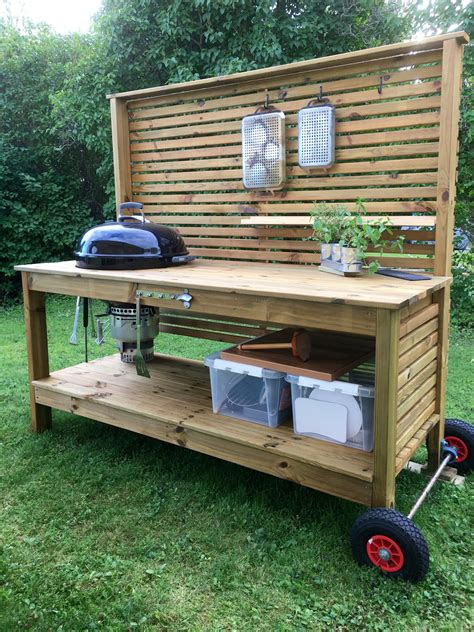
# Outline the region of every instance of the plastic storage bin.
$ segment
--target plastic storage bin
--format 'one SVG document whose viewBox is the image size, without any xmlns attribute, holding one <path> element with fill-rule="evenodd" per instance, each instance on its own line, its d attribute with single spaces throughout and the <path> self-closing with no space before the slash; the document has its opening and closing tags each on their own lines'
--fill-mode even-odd
<svg viewBox="0 0 474 632">
<path fill-rule="evenodd" d="M 367 384 L 367 375 L 360 375 L 360 381 L 365 383 L 354 383 L 358 376 L 356 372 L 351 372 L 349 376 L 351 381 L 336 381 L 330 382 L 301 376 L 287 375 L 287 381 L 291 383 L 293 415 L 293 423 L 295 433 L 313 437 L 319 439 L 342 444 L 370 452 L 373 448 L 374 399 L 375 391 L 373 384 Z"/>
<path fill-rule="evenodd" d="M 272 427 L 276 427 L 289 417 L 291 412 L 291 403 L 290 388 L 287 382 L 285 373 L 221 359 L 218 351 L 207 357 L 204 362 L 209 368 L 212 394 L 213 412 Z"/>
</svg>

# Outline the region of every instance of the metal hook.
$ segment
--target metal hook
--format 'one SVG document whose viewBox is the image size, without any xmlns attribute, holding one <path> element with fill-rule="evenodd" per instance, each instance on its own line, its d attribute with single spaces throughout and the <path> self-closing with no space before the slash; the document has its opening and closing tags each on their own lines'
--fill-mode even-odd
<svg viewBox="0 0 474 632">
<path fill-rule="evenodd" d="M 320 85 L 319 94 L 317 98 L 318 101 L 321 102 L 323 101 L 323 89 L 322 85 Z"/>
<path fill-rule="evenodd" d="M 269 108 L 269 95 L 268 90 L 265 90 L 264 108 L 267 109 Z"/>
<path fill-rule="evenodd" d="M 383 80 L 383 76 L 382 75 L 379 77 L 378 90 L 378 94 L 381 95 L 382 93 Z"/>
</svg>

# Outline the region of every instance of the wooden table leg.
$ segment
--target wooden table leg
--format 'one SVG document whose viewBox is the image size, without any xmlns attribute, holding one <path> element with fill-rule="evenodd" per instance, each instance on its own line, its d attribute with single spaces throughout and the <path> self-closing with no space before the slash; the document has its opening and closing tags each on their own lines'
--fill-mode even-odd
<svg viewBox="0 0 474 632">
<path fill-rule="evenodd" d="M 440 448 L 441 442 L 444 436 L 445 414 L 445 401 L 446 385 L 448 362 L 449 328 L 450 292 L 450 288 L 444 288 L 434 294 L 434 302 L 439 303 L 438 348 L 438 357 L 436 391 L 436 407 L 435 411 L 439 414 L 440 420 L 432 429 L 429 433 L 427 438 L 428 458 L 428 471 L 433 472 L 439 467 L 441 452 Z"/>
<path fill-rule="evenodd" d="M 379 309 L 377 312 L 375 384 L 374 433 L 374 472 L 372 498 L 372 507 L 393 507 L 395 499 L 395 476 L 397 405 L 398 353 L 400 321 L 400 315 L 399 311 Z"/>
<path fill-rule="evenodd" d="M 30 381 L 49 376 L 49 366 L 45 302 L 45 293 L 31 290 L 28 283 L 29 277 L 28 272 L 22 272 L 26 337 L 28 360 L 28 367 L 30 387 L 31 425 L 33 431 L 39 433 L 51 428 L 51 408 L 40 404 L 36 403 L 34 389 Z"/>
</svg>

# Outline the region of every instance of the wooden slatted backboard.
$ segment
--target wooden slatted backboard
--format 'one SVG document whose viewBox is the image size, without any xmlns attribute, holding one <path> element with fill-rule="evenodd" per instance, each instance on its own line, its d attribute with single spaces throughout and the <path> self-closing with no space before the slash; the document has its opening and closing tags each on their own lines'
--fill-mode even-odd
<svg viewBox="0 0 474 632">
<path fill-rule="evenodd" d="M 209 258 L 311 265 L 319 261 L 318 244 L 303 239 L 311 234 L 307 215 L 315 202 L 342 203 L 355 210 L 357 199 L 363 198 L 369 216 L 389 216 L 396 228 L 393 235 L 405 234 L 404 255 L 387 255 L 383 264 L 431 270 L 437 274 L 450 274 L 459 106 L 463 46 L 468 40 L 466 33 L 451 34 L 260 70 L 112 95 L 111 104 L 117 203 L 130 200 L 143 202 L 148 219 L 178 227 L 193 255 Z M 287 183 L 282 191 L 258 192 L 245 190 L 242 183 L 241 152 L 241 119 L 263 104 L 267 92 L 271 104 L 286 113 Z M 320 87 L 336 108 L 336 162 L 328 171 L 304 171 L 297 164 L 297 112 L 319 93 Z"/>
</svg>

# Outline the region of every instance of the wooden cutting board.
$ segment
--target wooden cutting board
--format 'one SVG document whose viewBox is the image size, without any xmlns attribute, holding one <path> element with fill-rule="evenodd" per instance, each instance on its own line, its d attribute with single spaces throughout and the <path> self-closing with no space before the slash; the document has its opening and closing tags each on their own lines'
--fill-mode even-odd
<svg viewBox="0 0 474 632">
<path fill-rule="evenodd" d="M 374 357 L 375 349 L 375 339 L 367 337 L 318 331 L 310 332 L 312 343 L 311 358 L 305 362 L 293 356 L 290 350 L 252 350 L 242 351 L 236 346 L 221 352 L 221 358 L 224 359 L 303 376 L 330 381 L 336 380 L 351 369 Z M 290 327 L 252 340 L 252 342 L 286 342 L 290 341 L 295 330 Z"/>
</svg>

